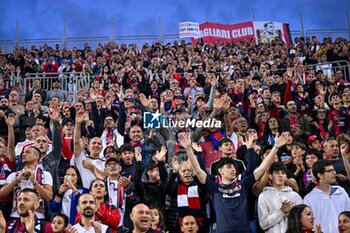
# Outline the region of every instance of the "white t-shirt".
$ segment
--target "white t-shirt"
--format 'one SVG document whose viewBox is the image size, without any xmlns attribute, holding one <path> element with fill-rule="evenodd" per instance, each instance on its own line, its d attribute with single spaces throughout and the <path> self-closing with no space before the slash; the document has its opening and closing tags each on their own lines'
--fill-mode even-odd
<svg viewBox="0 0 350 233">
<path fill-rule="evenodd" d="M 71 204 L 71 196 L 73 192 L 73 190 L 72 189 L 68 189 L 64 194 L 62 198 L 62 205 L 61 212 L 63 213 L 70 218 Z"/>
<path fill-rule="evenodd" d="M 23 151 L 23 150 L 26 146 L 30 145 L 34 146 L 34 141 L 31 141 L 27 139 L 26 140 L 22 142 L 18 142 L 15 147 L 15 152 L 16 162 L 19 161 L 20 156 Z M 53 147 L 52 149 L 52 143 L 51 140 L 48 144 L 48 149 L 47 154 L 48 154 L 52 151 Z"/>
<path fill-rule="evenodd" d="M 93 227 L 88 228 L 90 229 L 86 229 L 80 224 L 82 223 L 78 223 L 74 225 L 73 224 L 73 228 L 77 230 L 80 233 L 95 233 L 95 231 Z M 106 233 L 109 228 L 108 227 L 108 226 L 101 223 L 100 222 L 101 226 L 101 233 Z M 109 230 L 108 232 L 110 232 Z"/>
<path fill-rule="evenodd" d="M 73 156 L 71 162 L 71 164 L 76 166 L 78 169 L 80 173 L 82 179 L 83 187 L 89 189 L 90 187 L 91 182 L 96 179 L 95 175 L 88 169 L 86 169 L 83 165 L 83 160 L 88 160 L 98 169 L 102 171 L 105 169 L 105 160 L 104 160 L 100 158 L 95 159 L 90 157 L 83 152 L 77 157 Z"/>
<path fill-rule="evenodd" d="M 32 182 L 28 179 L 29 180 L 23 180 L 18 184 L 14 187 L 13 194 L 13 206 L 11 214 L 11 217 L 18 218 L 19 216 L 16 209 L 16 202 L 17 196 L 22 189 L 27 188 L 35 189 L 35 188 Z M 45 210 L 44 201 L 39 195 L 39 202 L 40 206 L 39 207 L 36 211 L 36 215 L 38 219 L 43 219 L 45 218 L 44 213 L 45 215 Z M 42 179 L 41 184 L 44 185 L 50 185 L 52 188 L 53 182 L 52 177 L 50 173 L 46 171 L 42 171 Z M 17 178 L 16 177 L 17 172 L 13 172 L 8 176 L 6 180 L 6 184 L 10 183 Z M 39 165 L 35 170 L 35 175 L 36 181 L 37 179 Z"/>
</svg>

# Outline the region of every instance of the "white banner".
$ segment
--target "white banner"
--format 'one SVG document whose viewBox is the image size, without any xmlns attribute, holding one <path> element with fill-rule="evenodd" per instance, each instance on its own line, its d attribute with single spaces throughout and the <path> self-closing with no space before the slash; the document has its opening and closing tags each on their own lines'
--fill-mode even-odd
<svg viewBox="0 0 350 233">
<path fill-rule="evenodd" d="M 259 22 L 253 21 L 254 27 L 254 32 L 256 40 L 256 43 L 269 43 L 276 38 L 280 38 L 283 42 L 287 43 L 290 41 L 286 41 L 287 36 L 286 33 L 289 34 L 285 31 L 287 31 L 287 24 L 282 23 L 278 22 L 265 21 Z"/>
<path fill-rule="evenodd" d="M 179 37 L 182 38 L 200 38 L 200 34 L 199 23 L 193 22 L 181 22 L 183 23 L 179 23 Z"/>
</svg>

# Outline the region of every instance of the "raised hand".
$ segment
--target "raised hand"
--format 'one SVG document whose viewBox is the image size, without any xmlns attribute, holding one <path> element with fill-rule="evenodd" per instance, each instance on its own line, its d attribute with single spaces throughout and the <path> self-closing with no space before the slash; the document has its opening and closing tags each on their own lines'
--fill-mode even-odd
<svg viewBox="0 0 350 233">
<path fill-rule="evenodd" d="M 143 93 L 140 93 L 139 96 L 139 98 L 142 104 L 145 108 L 149 107 L 150 103 L 150 102 Z"/>
<path fill-rule="evenodd" d="M 164 162 L 165 160 L 166 155 L 167 151 L 166 145 L 165 147 L 164 145 L 162 146 L 160 151 L 157 151 L 156 155 L 154 156 L 156 156 L 156 160 L 159 161 L 160 161 Z"/>
<path fill-rule="evenodd" d="M 180 133 L 178 139 L 182 147 L 185 147 L 183 148 L 187 149 L 191 147 L 191 143 L 192 143 L 190 138 L 184 133 Z"/>
<path fill-rule="evenodd" d="M 214 76 L 213 76 L 210 81 L 211 86 L 215 87 L 216 86 L 218 82 L 218 78 L 217 78 Z"/>
<path fill-rule="evenodd" d="M 248 141 L 247 139 L 246 145 L 247 149 L 252 149 L 254 147 L 253 142 L 255 138 L 254 134 L 249 134 Z"/>
<path fill-rule="evenodd" d="M 288 67 L 287 70 L 287 74 L 290 78 L 293 77 L 294 68 L 292 67 Z"/>
<path fill-rule="evenodd" d="M 52 119 L 50 120 L 58 121 L 60 118 L 60 111 L 57 109 L 53 109 L 49 111 L 49 117 Z"/>
<path fill-rule="evenodd" d="M 5 120 L 7 125 L 11 127 L 13 127 L 16 120 L 16 115 L 14 114 L 9 114 L 6 118 L 6 114 L 5 116 Z"/>
<path fill-rule="evenodd" d="M 76 113 L 76 117 L 75 122 L 81 124 L 84 120 L 85 115 L 85 111 L 83 110 L 81 110 Z"/>
<path fill-rule="evenodd" d="M 197 152 L 202 152 L 202 148 L 198 143 L 194 142 L 192 142 L 192 148 Z"/>
<path fill-rule="evenodd" d="M 90 93 L 89 97 L 92 99 L 95 99 L 96 97 L 95 91 L 94 88 L 90 88 Z"/>
<path fill-rule="evenodd" d="M 176 173 L 178 172 L 180 168 L 180 164 L 178 160 L 178 157 L 176 156 L 175 155 L 172 159 L 172 164 L 173 172 Z"/>
<path fill-rule="evenodd" d="M 123 102 L 123 88 L 121 85 L 118 91 L 117 89 L 117 94 L 118 100 L 119 102 Z"/>
<path fill-rule="evenodd" d="M 275 140 L 275 147 L 276 145 L 279 149 L 280 148 L 286 144 L 288 137 L 288 136 L 287 132 L 283 132 L 281 136 L 278 132 L 276 135 Z"/>
</svg>

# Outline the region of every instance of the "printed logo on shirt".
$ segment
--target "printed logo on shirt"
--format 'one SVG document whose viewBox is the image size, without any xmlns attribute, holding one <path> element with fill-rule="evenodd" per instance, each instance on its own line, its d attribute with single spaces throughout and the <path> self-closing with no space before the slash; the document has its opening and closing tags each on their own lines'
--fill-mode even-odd
<svg viewBox="0 0 350 233">
<path fill-rule="evenodd" d="M 221 192 L 224 199 L 225 198 L 233 198 L 240 197 L 241 193 L 241 185 L 239 184 L 232 187 L 232 186 L 229 188 L 223 187 L 219 187 L 219 192 Z"/>
</svg>

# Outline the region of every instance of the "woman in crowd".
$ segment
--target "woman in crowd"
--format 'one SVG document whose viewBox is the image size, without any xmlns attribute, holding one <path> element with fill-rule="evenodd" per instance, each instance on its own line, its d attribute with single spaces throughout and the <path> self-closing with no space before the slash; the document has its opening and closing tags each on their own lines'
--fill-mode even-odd
<svg viewBox="0 0 350 233">
<path fill-rule="evenodd" d="M 306 169 L 302 176 L 300 176 L 301 180 L 299 180 L 299 194 L 303 197 L 311 191 L 315 186 L 315 180 L 312 175 L 312 168 L 316 161 L 323 158 L 318 155 L 309 151 L 308 150 L 305 157 L 305 161 Z"/>
<path fill-rule="evenodd" d="M 313 233 L 311 232 L 318 233 L 322 233 L 321 229 L 319 225 L 317 225 L 315 230 L 313 230 L 314 226 L 314 216 L 312 211 L 308 206 L 304 204 L 300 204 L 295 206 L 290 210 L 288 218 L 288 227 L 286 233 Z"/>
<path fill-rule="evenodd" d="M 339 233 L 350 233 L 350 211 L 344 211 L 339 214 L 338 223 L 338 227 Z"/>
<path fill-rule="evenodd" d="M 267 121 L 265 128 L 265 131 L 263 135 L 261 140 L 261 144 L 262 146 L 271 145 L 273 146 L 275 142 L 275 137 L 277 133 L 281 133 L 281 128 L 278 119 L 277 119 L 274 117 L 270 117 Z"/>
<path fill-rule="evenodd" d="M 74 166 L 69 166 L 65 172 L 64 183 L 60 186 L 58 191 L 56 192 L 52 201 L 50 207 L 51 212 L 56 213 L 62 213 L 68 216 L 70 225 L 75 225 L 75 219 L 77 212 L 76 205 L 77 207 L 78 200 L 81 194 L 89 192 L 82 187 L 82 182 L 80 174 L 78 169 Z"/>
</svg>

